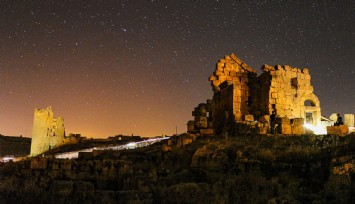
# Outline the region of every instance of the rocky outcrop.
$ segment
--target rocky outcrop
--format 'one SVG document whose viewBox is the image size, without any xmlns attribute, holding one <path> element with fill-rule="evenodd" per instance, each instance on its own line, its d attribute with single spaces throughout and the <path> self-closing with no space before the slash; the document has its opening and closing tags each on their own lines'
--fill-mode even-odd
<svg viewBox="0 0 355 204">
<path fill-rule="evenodd" d="M 71 160 L 46 157 L 38 157 L 14 163 L 0 163 L 0 203 L 282 203 L 350 203 L 354 200 L 355 158 L 355 135 L 349 135 L 344 137 L 307 135 L 303 136 L 276 136 L 242 135 L 227 138 L 205 137 L 192 137 L 185 134 L 151 146 L 133 150 L 115 151 L 98 151 L 80 154 L 78 159 Z"/>
</svg>

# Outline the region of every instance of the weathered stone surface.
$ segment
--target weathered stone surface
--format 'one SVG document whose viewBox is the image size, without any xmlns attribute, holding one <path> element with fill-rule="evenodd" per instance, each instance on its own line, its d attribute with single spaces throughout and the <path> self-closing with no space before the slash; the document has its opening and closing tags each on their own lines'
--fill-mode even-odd
<svg viewBox="0 0 355 204">
<path fill-rule="evenodd" d="M 191 134 L 198 134 L 202 135 L 203 133 L 201 132 L 204 132 L 204 134 L 210 130 L 204 130 L 207 129 L 211 129 L 213 128 L 212 117 L 211 119 L 212 113 L 212 100 L 207 100 L 207 102 L 205 103 L 200 103 L 194 110 L 192 115 L 194 116 L 194 120 L 192 120 L 188 121 L 187 126 L 188 131 L 187 132 Z"/>
<path fill-rule="evenodd" d="M 270 115 L 274 110 L 279 118 L 286 117 L 290 119 L 301 118 L 305 121 L 296 120 L 295 125 L 295 133 L 302 134 L 302 128 L 297 126 L 303 125 L 304 121 L 315 126 L 320 125 L 321 119 L 320 103 L 318 98 L 313 92 L 313 87 L 310 82 L 311 79 L 308 68 L 301 69 L 287 65 L 281 66 L 282 65 L 270 66 L 266 64 L 262 66 L 263 73 L 259 76 L 256 75 L 256 71 L 249 66 L 244 62 L 233 54 L 230 54 L 219 60 L 216 66 L 216 70 L 210 78 L 212 88 L 214 92 L 212 110 L 213 129 L 215 134 L 224 135 L 238 130 L 243 131 L 242 133 L 253 132 L 255 127 L 250 126 L 250 131 L 235 122 L 244 121 L 250 122 L 259 117 L 265 115 Z M 205 123 L 195 120 L 195 126 L 200 126 L 205 128 Z M 264 132 L 265 125 L 258 125 L 259 133 Z M 190 127 L 189 132 L 194 132 Z M 289 130 L 285 131 L 289 134 Z"/>
<path fill-rule="evenodd" d="M 327 126 L 327 134 L 336 135 L 341 135 L 341 136 L 345 135 L 349 133 L 349 129 L 348 126 L 344 125 L 339 125 L 341 126 Z"/>
<path fill-rule="evenodd" d="M 213 135 L 213 133 L 214 133 L 212 128 L 208 128 L 210 129 L 200 129 L 200 134 L 203 135 Z"/>
<path fill-rule="evenodd" d="M 193 142 L 194 138 L 194 137 L 187 134 L 186 134 L 182 135 L 182 136 L 178 138 L 178 147 L 182 147 L 187 145 Z"/>
<path fill-rule="evenodd" d="M 304 124 L 304 118 L 294 118 L 292 119 L 291 120 L 291 124 L 295 126 L 303 126 Z"/>
<path fill-rule="evenodd" d="M 354 114 L 345 114 L 344 117 L 344 125 L 347 125 L 349 127 L 353 127 L 355 126 L 354 123 Z"/>
<path fill-rule="evenodd" d="M 291 123 L 290 124 L 290 119 L 287 117 L 279 117 L 277 118 L 276 119 L 276 124 L 285 124 L 290 125 Z"/>
<path fill-rule="evenodd" d="M 306 133 L 306 131 L 303 125 L 297 125 L 299 126 L 293 125 L 291 126 L 292 132 L 292 134 L 297 135 L 307 134 Z"/>
<path fill-rule="evenodd" d="M 283 124 L 279 124 L 278 127 L 278 132 L 276 133 L 288 135 L 292 134 L 292 132 L 291 125 L 286 123 L 281 123 Z"/>
<path fill-rule="evenodd" d="M 35 109 L 34 114 L 34 119 L 32 131 L 32 138 L 30 155 L 35 156 L 41 154 L 51 149 L 57 148 L 66 144 L 75 143 L 79 141 L 80 137 L 76 136 L 72 136 L 66 137 L 65 134 L 64 121 L 63 117 L 54 118 L 52 109 L 50 106 L 45 109 Z"/>
<path fill-rule="evenodd" d="M 329 116 L 330 120 L 331 120 L 335 123 L 337 120 L 337 116 L 338 118 L 337 113 L 332 113 L 330 117 Z"/>
<path fill-rule="evenodd" d="M 254 121 L 254 116 L 252 115 L 244 115 L 243 117 L 245 122 L 246 121 L 250 122 Z"/>
</svg>

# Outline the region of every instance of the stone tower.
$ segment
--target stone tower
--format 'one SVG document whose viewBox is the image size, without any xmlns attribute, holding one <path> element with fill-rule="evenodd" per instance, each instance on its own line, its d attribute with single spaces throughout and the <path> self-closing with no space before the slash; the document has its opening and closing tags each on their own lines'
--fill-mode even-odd
<svg viewBox="0 0 355 204">
<path fill-rule="evenodd" d="M 250 114 L 251 96 L 251 89 L 249 85 L 257 75 L 255 70 L 249 66 L 235 55 L 231 54 L 224 57 L 225 58 L 220 59 L 216 66 L 216 70 L 210 78 L 211 84 L 214 92 L 213 99 L 213 108 L 212 112 L 213 124 L 216 133 L 220 133 L 224 126 L 235 121 L 241 121 L 243 116 Z"/>
<path fill-rule="evenodd" d="M 66 143 L 64 123 L 63 117 L 54 118 L 52 109 L 50 106 L 45 109 L 35 109 L 34 114 L 34 119 L 32 133 L 32 139 L 30 155 L 35 156 L 43 153 L 49 150 L 60 146 Z"/>
</svg>

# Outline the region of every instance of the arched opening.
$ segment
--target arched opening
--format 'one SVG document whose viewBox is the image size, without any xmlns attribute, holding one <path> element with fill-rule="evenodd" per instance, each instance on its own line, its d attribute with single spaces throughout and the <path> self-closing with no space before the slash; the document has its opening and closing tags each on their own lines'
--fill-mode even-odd
<svg viewBox="0 0 355 204">
<path fill-rule="evenodd" d="M 312 97 L 306 97 L 303 103 L 304 107 L 304 119 L 306 124 L 310 124 L 315 125 L 318 123 L 320 113 L 319 112 L 319 101 L 316 100 Z"/>
<path fill-rule="evenodd" d="M 305 100 L 304 102 L 304 106 L 316 106 L 316 105 L 313 101 L 309 100 Z"/>
</svg>

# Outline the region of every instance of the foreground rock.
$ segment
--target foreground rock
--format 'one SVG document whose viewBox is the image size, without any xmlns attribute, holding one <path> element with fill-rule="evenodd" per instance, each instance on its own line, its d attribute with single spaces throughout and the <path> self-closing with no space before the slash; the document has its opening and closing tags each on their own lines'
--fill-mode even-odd
<svg viewBox="0 0 355 204">
<path fill-rule="evenodd" d="M 300 137 L 286 136 L 259 136 L 243 135 L 227 138 L 207 137 L 198 139 L 187 135 L 183 135 L 179 137 L 174 137 L 162 143 L 139 149 L 123 151 L 105 151 L 81 154 L 79 159 L 68 160 L 40 157 L 34 158 L 16 163 L 0 163 L 1 170 L 0 187 L 0 203 L 353 203 L 355 196 L 354 174 L 355 170 L 355 134 L 344 137 L 330 136 L 304 136 Z"/>
</svg>

